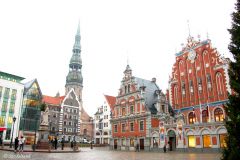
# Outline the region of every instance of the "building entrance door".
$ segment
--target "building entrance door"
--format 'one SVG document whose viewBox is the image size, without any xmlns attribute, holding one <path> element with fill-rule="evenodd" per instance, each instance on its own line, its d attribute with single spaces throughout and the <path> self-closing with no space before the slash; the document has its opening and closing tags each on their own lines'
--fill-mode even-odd
<svg viewBox="0 0 240 160">
<path fill-rule="evenodd" d="M 114 149 L 117 149 L 117 139 L 114 139 Z"/>
<path fill-rule="evenodd" d="M 174 131 L 170 130 L 168 133 L 169 140 L 168 143 L 170 152 L 171 151 L 175 150 L 176 148 L 176 136 Z"/>
<path fill-rule="evenodd" d="M 144 150 L 144 139 L 140 139 L 140 150 Z"/>
</svg>

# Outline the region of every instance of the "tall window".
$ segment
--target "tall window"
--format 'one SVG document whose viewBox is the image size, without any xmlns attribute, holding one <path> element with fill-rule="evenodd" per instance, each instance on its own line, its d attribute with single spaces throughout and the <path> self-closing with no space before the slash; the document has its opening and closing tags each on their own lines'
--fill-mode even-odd
<svg viewBox="0 0 240 160">
<path fill-rule="evenodd" d="M 128 93 L 130 93 L 130 84 L 128 84 Z"/>
<path fill-rule="evenodd" d="M 114 132 L 117 132 L 117 125 L 114 125 Z"/>
<path fill-rule="evenodd" d="M 219 136 L 220 142 L 220 147 L 223 148 L 227 146 L 226 141 L 226 139 L 227 135 L 225 134 L 221 134 L 219 135 L 220 137 Z"/>
<path fill-rule="evenodd" d="M 190 112 L 188 116 L 189 122 L 189 124 L 194 124 L 194 123 L 196 120 L 194 112 Z"/>
<path fill-rule="evenodd" d="M 126 130 L 125 124 L 123 122 L 122 127 L 122 132 L 125 132 Z"/>
<path fill-rule="evenodd" d="M 219 71 L 216 75 L 216 79 L 217 91 L 219 95 L 222 95 L 223 93 L 223 80 L 222 75 Z"/>
<path fill-rule="evenodd" d="M 208 111 L 207 110 L 203 110 L 202 113 L 202 121 L 203 123 L 207 123 L 208 121 Z"/>
<path fill-rule="evenodd" d="M 124 106 L 122 109 L 122 116 L 125 116 L 126 113 L 125 108 Z"/>
<path fill-rule="evenodd" d="M 206 78 L 207 76 L 207 87 L 210 91 L 212 89 L 211 80 L 211 75 L 209 74 L 207 74 Z"/>
<path fill-rule="evenodd" d="M 133 114 L 134 112 L 134 106 L 130 106 L 130 114 Z"/>
<path fill-rule="evenodd" d="M 210 135 L 203 135 L 203 146 L 204 148 L 208 148 L 211 147 L 211 139 Z"/>
<path fill-rule="evenodd" d="M 193 96 L 194 91 L 193 86 L 193 81 L 191 80 L 189 82 L 190 88 L 190 92 Z"/>
<path fill-rule="evenodd" d="M 134 123 L 132 121 L 130 124 L 130 131 L 134 131 Z"/>
<path fill-rule="evenodd" d="M 5 88 L 4 97 L 6 99 L 10 98 L 9 97 L 10 88 Z"/>
<path fill-rule="evenodd" d="M 15 89 L 12 90 L 11 99 L 16 100 L 16 98 L 17 90 Z"/>
<path fill-rule="evenodd" d="M 223 121 L 224 120 L 223 111 L 221 108 L 217 108 L 216 110 L 215 108 L 214 115 L 216 123 L 218 121 Z"/>
<path fill-rule="evenodd" d="M 143 131 L 144 129 L 144 121 L 140 121 L 140 131 Z"/>
<path fill-rule="evenodd" d="M 194 148 L 192 147 L 196 147 L 195 136 L 191 135 L 189 135 L 188 138 L 188 146 Z"/>
<path fill-rule="evenodd" d="M 183 81 L 181 82 L 182 90 L 182 95 L 185 96 L 186 92 L 185 86 L 185 82 Z"/>
<path fill-rule="evenodd" d="M 199 93 L 202 93 L 202 82 L 201 78 L 198 77 L 197 79 L 198 83 L 198 89 Z"/>
<path fill-rule="evenodd" d="M 174 95 L 175 105 L 179 104 L 178 103 L 178 88 L 176 84 L 174 87 Z"/>
</svg>

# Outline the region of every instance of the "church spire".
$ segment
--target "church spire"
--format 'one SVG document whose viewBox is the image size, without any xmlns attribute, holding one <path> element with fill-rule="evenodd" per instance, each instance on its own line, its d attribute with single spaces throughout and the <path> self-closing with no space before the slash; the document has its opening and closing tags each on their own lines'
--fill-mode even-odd
<svg viewBox="0 0 240 160">
<path fill-rule="evenodd" d="M 69 65 L 69 72 L 66 78 L 65 92 L 66 94 L 73 88 L 76 94 L 77 94 L 80 100 L 82 97 L 82 90 L 83 84 L 82 86 L 83 80 L 82 73 L 81 69 L 82 69 L 81 49 L 80 42 L 81 38 L 80 33 L 80 24 L 78 24 L 77 32 L 75 36 L 75 42 L 72 51 L 72 56 Z"/>
<path fill-rule="evenodd" d="M 75 49 L 76 50 L 80 50 L 81 52 L 80 39 L 81 41 L 80 30 L 80 21 L 78 24 L 77 32 L 75 36 L 75 42 L 73 47 L 73 51 Z"/>
</svg>

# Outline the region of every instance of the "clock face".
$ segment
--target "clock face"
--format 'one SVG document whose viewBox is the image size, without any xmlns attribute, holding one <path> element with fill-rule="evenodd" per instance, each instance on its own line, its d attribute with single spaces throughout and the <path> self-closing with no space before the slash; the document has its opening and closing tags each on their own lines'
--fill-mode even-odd
<svg viewBox="0 0 240 160">
<path fill-rule="evenodd" d="M 191 49 L 188 54 L 188 59 L 191 60 L 192 64 L 196 56 L 196 52 L 192 49 Z"/>
</svg>

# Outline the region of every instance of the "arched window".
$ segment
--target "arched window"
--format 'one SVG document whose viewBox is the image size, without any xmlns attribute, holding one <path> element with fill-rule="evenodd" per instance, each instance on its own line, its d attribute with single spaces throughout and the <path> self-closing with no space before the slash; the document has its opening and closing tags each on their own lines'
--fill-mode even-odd
<svg viewBox="0 0 240 160">
<path fill-rule="evenodd" d="M 208 111 L 207 110 L 203 110 L 202 113 L 202 121 L 203 123 L 207 123 L 208 121 Z"/>
<path fill-rule="evenodd" d="M 223 110 L 221 108 L 217 108 L 216 110 L 215 108 L 214 114 L 215 120 L 216 122 L 221 121 L 225 120 L 224 119 Z"/>
<path fill-rule="evenodd" d="M 189 124 L 194 124 L 194 123 L 196 120 L 195 114 L 192 112 L 190 112 L 188 116 L 189 122 Z"/>
</svg>

